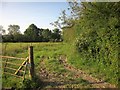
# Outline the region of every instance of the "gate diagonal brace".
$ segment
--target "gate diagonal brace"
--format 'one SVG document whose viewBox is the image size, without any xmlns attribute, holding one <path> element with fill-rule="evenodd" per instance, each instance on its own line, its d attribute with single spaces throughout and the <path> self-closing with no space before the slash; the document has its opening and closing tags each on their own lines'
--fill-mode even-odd
<svg viewBox="0 0 120 90">
<path fill-rule="evenodd" d="M 28 56 L 26 59 L 16 71 L 14 74 L 17 75 L 19 71 L 20 70 L 21 70 L 28 60 Z"/>
</svg>

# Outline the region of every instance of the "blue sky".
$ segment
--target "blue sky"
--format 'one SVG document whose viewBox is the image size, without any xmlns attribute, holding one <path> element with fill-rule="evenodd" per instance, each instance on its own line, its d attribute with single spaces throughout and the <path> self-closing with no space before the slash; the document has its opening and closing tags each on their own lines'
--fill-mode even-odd
<svg viewBox="0 0 120 90">
<path fill-rule="evenodd" d="M 12 25 L 15 24 L 20 26 L 20 31 L 23 32 L 24 32 L 27 27 L 31 24 L 33 23 L 38 26 L 36 27 L 42 28 L 46 28 L 53 29 L 54 27 L 50 25 L 50 23 L 55 21 L 60 15 L 61 11 L 68 8 L 69 7 L 67 2 L 6 2 L 2 3 L 2 12 L 1 19 L 3 20 L 0 20 L 0 25 L 1 25 L 5 28 L 3 29 L 7 29 L 10 24 Z"/>
</svg>

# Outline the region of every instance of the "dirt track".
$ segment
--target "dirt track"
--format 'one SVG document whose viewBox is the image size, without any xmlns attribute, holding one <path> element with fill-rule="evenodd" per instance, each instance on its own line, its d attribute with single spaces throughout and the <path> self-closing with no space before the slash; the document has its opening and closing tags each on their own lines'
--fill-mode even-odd
<svg viewBox="0 0 120 90">
<path fill-rule="evenodd" d="M 82 87 L 82 86 L 77 84 L 77 83 L 74 83 L 74 79 L 81 78 L 89 82 L 89 84 L 87 87 L 86 85 L 85 88 L 117 88 L 115 86 L 105 82 L 101 80 L 99 80 L 96 78 L 95 78 L 81 70 L 77 69 L 69 64 L 67 63 L 67 59 L 66 57 L 61 55 L 59 58 L 60 65 L 61 63 L 67 71 L 68 70 L 73 73 L 74 73 L 73 80 L 70 80 L 66 79 L 67 75 L 66 73 L 66 75 L 62 74 L 61 75 L 56 73 L 50 72 L 45 68 L 45 65 L 44 60 L 41 60 L 40 64 L 42 67 L 40 69 L 39 73 L 40 77 L 44 83 L 44 86 L 51 86 L 57 88 L 55 87 L 60 88 L 64 88 L 65 85 L 70 84 L 68 85 L 72 84 L 72 85 L 76 84 L 78 85 L 75 85 L 76 88 L 83 88 L 85 87 L 84 86 Z"/>
<path fill-rule="evenodd" d="M 75 73 L 75 77 L 77 78 L 80 77 L 88 81 L 89 81 L 90 85 L 91 83 L 94 88 L 115 88 L 115 86 L 105 82 L 103 80 L 99 80 L 96 78 L 95 78 L 81 70 L 75 68 L 67 63 L 67 58 L 64 56 L 60 56 L 60 62 L 61 60 L 62 64 L 64 64 L 64 66 L 67 70 L 71 70 L 70 71 Z"/>
</svg>

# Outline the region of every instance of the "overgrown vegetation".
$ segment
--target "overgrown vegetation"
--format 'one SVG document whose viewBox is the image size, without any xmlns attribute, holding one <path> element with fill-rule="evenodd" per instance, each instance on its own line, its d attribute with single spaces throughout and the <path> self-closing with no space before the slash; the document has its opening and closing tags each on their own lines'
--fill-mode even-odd
<svg viewBox="0 0 120 90">
<path fill-rule="evenodd" d="M 68 37 L 64 39 L 66 39 L 70 42 L 74 43 L 75 42 L 76 51 L 74 52 L 73 56 L 69 56 L 72 57 L 69 59 L 71 63 L 72 64 L 76 66 L 85 70 L 86 70 L 99 78 L 101 78 L 111 83 L 118 85 L 118 79 L 119 73 L 118 68 L 118 42 L 119 44 L 118 32 L 120 28 L 119 21 L 120 21 L 119 14 L 120 8 L 120 4 L 119 2 L 113 3 L 109 2 L 103 3 L 90 3 L 92 2 L 87 3 L 87 2 L 79 4 L 76 3 L 78 2 L 73 3 L 71 2 L 72 11 L 79 17 L 75 23 L 74 27 L 72 27 L 72 30 L 71 37 L 76 36 L 76 39 L 72 38 L 71 39 L 70 41 Z M 65 29 L 65 33 L 69 33 L 69 29 L 71 31 L 69 28 L 66 31 Z M 89 69 L 89 70 L 86 69 L 90 68 Z"/>
</svg>

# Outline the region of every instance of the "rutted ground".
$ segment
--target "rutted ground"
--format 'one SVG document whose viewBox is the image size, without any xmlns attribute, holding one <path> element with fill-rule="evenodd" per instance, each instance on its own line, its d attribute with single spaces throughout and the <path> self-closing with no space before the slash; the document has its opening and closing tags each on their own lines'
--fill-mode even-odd
<svg viewBox="0 0 120 90">
<path fill-rule="evenodd" d="M 75 68 L 67 63 L 67 60 L 65 56 L 63 55 L 61 55 L 58 60 L 59 61 L 59 65 L 63 65 L 63 68 L 68 71 L 64 72 L 57 73 L 53 71 L 52 72 L 49 70 L 48 69 L 45 62 L 46 60 L 50 60 L 49 59 L 48 57 L 42 57 L 40 64 L 39 73 L 41 79 L 44 83 L 45 88 L 114 88 L 116 87 L 112 85 L 101 80 L 99 80 L 95 78 L 90 75 L 89 75 L 83 71 Z M 55 65 L 54 67 L 56 67 Z"/>
<path fill-rule="evenodd" d="M 96 78 L 95 78 L 81 70 L 75 68 L 67 63 L 67 58 L 65 56 L 61 56 L 60 59 L 62 62 L 63 65 L 64 63 L 64 66 L 66 69 L 72 71 L 70 72 L 74 72 L 76 77 L 80 77 L 83 78 L 83 79 L 88 81 L 92 86 L 92 87 L 97 88 L 115 88 L 115 86 L 105 82 L 103 80 L 99 80 Z"/>
<path fill-rule="evenodd" d="M 40 79 L 44 82 L 44 86 L 47 88 L 87 88 L 91 87 L 89 83 L 87 81 L 80 78 L 75 76 L 73 72 L 69 71 L 57 73 L 53 71 L 54 72 L 51 72 L 47 69 L 44 61 L 47 59 L 43 58 L 40 63 L 40 67 L 41 65 L 39 73 L 40 77 Z M 61 62 L 58 63 L 63 64 Z M 68 70 L 66 68 L 63 69 Z M 78 80 L 76 79 L 78 78 Z"/>
</svg>

